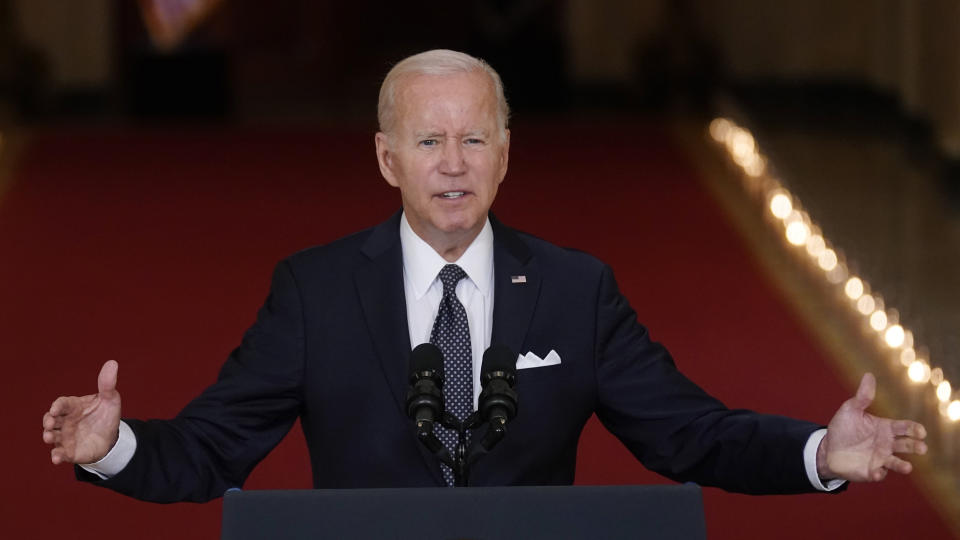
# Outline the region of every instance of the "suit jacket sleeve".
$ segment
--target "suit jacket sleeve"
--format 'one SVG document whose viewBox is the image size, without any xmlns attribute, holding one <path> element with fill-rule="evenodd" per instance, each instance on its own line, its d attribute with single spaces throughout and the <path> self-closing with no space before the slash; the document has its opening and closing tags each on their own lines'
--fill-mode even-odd
<svg viewBox="0 0 960 540">
<path fill-rule="evenodd" d="M 729 410 L 680 373 L 669 354 L 661 345 L 650 340 L 647 330 L 637 322 L 636 314 L 618 290 L 610 269 L 604 265 L 599 285 L 596 327 L 595 354 L 598 395 L 597 415 L 603 424 L 624 443 L 646 467 L 677 481 L 690 481 L 745 493 L 785 493 L 813 491 L 803 466 L 803 447 L 811 433 L 821 426 L 812 423 L 742 410 Z"/>
<path fill-rule="evenodd" d="M 234 350 L 220 372 L 217 381 L 189 404 L 172 420 L 126 420 L 138 438 L 137 450 L 129 464 L 116 476 L 107 480 L 101 480 L 77 467 L 77 477 L 137 498 L 154 502 L 205 501 L 221 496 L 228 488 L 241 486 L 253 468 L 283 437 L 293 425 L 300 409 L 304 363 L 304 332 L 301 300 L 296 280 L 286 260 L 275 269 L 270 293 L 254 324 L 246 333 L 241 345 Z"/>
</svg>

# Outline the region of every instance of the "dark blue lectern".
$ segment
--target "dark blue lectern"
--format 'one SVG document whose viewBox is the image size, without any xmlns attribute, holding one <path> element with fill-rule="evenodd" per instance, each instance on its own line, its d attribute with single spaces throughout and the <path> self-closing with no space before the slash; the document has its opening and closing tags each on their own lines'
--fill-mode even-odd
<svg viewBox="0 0 960 540">
<path fill-rule="evenodd" d="M 268 491 L 231 491 L 224 496 L 222 540 L 349 539 L 485 540 L 590 539 L 616 540 L 623 539 L 706 539 L 700 488 L 694 485 L 668 486 L 642 486 L 447 488 Z"/>
</svg>

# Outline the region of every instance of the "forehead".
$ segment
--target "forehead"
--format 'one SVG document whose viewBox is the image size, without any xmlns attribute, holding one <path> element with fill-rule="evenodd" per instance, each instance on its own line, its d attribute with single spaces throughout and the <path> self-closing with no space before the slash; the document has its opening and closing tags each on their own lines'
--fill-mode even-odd
<svg viewBox="0 0 960 540">
<path fill-rule="evenodd" d="M 496 123 L 496 101 L 494 85 L 489 76 L 483 72 L 471 72 L 446 75 L 434 75 L 420 74 L 411 76 L 399 82 L 396 94 L 395 108 L 399 122 L 408 127 L 425 124 L 449 124 L 464 127 L 479 124 Z"/>
</svg>

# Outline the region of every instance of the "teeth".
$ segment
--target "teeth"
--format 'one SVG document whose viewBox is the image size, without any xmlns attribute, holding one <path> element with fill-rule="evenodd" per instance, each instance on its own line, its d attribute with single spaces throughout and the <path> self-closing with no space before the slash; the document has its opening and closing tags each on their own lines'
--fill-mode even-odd
<svg viewBox="0 0 960 540">
<path fill-rule="evenodd" d="M 456 198 L 464 195 L 466 193 L 462 191 L 452 191 L 450 192 L 446 192 L 441 195 L 445 198 Z"/>
</svg>

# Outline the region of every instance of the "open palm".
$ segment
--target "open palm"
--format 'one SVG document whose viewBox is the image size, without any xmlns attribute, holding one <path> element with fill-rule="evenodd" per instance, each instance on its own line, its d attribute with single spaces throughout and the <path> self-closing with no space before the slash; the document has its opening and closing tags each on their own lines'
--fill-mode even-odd
<svg viewBox="0 0 960 540">
<path fill-rule="evenodd" d="M 116 388 L 118 369 L 117 361 L 109 360 L 102 366 L 98 379 L 98 393 L 84 396 L 62 396 L 56 399 L 43 417 L 43 441 L 53 445 L 51 460 L 54 464 L 65 463 L 73 463 L 84 464 L 98 461 L 106 455 L 117 441 L 120 418 L 121 402 L 120 395 Z"/>
<path fill-rule="evenodd" d="M 828 425 L 828 429 L 819 449 L 817 458 L 818 472 L 822 478 L 840 478 L 852 481 L 881 481 L 889 471 L 907 474 L 911 472 L 913 465 L 894 454 L 924 454 L 927 448 L 923 440 L 927 434 L 921 424 L 908 420 L 894 420 L 875 416 L 865 412 L 875 397 L 876 381 L 872 374 L 868 373 L 863 376 L 856 395 L 843 403 Z"/>
</svg>

